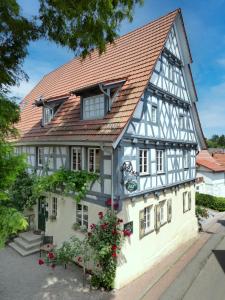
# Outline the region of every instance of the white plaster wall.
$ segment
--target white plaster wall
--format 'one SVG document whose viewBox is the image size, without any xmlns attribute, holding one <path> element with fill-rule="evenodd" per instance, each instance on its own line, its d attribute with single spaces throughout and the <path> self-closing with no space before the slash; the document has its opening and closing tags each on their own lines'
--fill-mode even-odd
<svg viewBox="0 0 225 300">
<path fill-rule="evenodd" d="M 224 172 L 216 173 L 213 172 L 208 170 L 199 168 L 197 172 L 197 178 L 199 177 L 203 177 L 204 180 L 205 181 L 199 184 L 198 185 L 198 192 L 205 194 L 207 194 L 220 197 L 225 197 L 225 174 Z"/>
<path fill-rule="evenodd" d="M 49 220 L 46 223 L 46 230 L 45 235 L 49 235 L 54 237 L 54 243 L 59 247 L 64 241 L 69 240 L 72 236 L 76 236 L 80 238 L 84 236 L 81 232 L 73 230 L 72 226 L 76 221 L 76 202 L 70 197 L 63 197 L 56 194 L 52 194 L 51 197 L 57 197 L 58 200 L 57 219 L 53 221 Z M 91 203 L 84 201 L 80 203 L 88 206 L 88 221 L 89 225 L 96 222 L 98 218 L 98 211 L 104 211 L 102 207 L 96 204 Z M 51 202 L 52 201 L 48 200 L 49 204 L 48 206 L 49 214 L 51 216 Z"/>
<path fill-rule="evenodd" d="M 180 245 L 188 240 L 197 236 L 198 230 L 197 221 L 195 215 L 195 191 L 194 186 L 190 187 L 182 188 L 176 193 L 172 192 L 160 196 L 158 200 L 152 196 L 145 200 L 141 197 L 138 202 L 133 203 L 129 200 L 126 200 L 123 205 L 122 211 L 119 213 L 119 217 L 123 219 L 125 223 L 133 220 L 134 233 L 130 238 L 126 238 L 125 243 L 122 248 L 122 252 L 116 275 L 115 287 L 120 288 L 136 278 L 145 272 L 153 265 Z M 155 231 L 145 236 L 141 240 L 139 237 L 139 211 L 152 204 L 155 205 L 160 201 L 167 199 L 172 199 L 172 219 L 170 223 L 167 223 L 161 227 L 158 233 Z M 192 196 L 192 207 L 190 211 L 183 213 L 183 201 L 182 192 L 191 190 Z M 126 259 L 126 262 L 123 261 L 123 255 Z"/>
</svg>

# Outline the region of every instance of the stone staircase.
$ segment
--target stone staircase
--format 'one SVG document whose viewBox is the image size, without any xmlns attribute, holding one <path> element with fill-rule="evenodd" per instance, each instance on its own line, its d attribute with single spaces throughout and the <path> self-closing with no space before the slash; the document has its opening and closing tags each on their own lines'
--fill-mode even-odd
<svg viewBox="0 0 225 300">
<path fill-rule="evenodd" d="M 14 242 L 9 243 L 9 246 L 19 253 L 20 255 L 25 256 L 38 252 L 40 250 L 40 246 L 42 238 L 41 235 L 36 235 L 31 232 L 24 232 L 19 234 L 19 237 L 17 237 L 12 241 Z"/>
</svg>

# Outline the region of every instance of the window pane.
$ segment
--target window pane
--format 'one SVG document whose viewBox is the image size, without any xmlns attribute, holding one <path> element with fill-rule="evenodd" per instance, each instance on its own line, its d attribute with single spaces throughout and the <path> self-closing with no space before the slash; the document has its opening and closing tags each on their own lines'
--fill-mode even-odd
<svg viewBox="0 0 225 300">
<path fill-rule="evenodd" d="M 83 99 L 83 118 L 86 119 L 98 119 L 104 117 L 104 95 L 99 95 L 95 96 L 89 97 Z"/>
</svg>

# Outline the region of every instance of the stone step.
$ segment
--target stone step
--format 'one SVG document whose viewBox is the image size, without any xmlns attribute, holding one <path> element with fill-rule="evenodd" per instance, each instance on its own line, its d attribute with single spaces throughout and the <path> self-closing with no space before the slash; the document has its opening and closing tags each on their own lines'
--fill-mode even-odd
<svg viewBox="0 0 225 300">
<path fill-rule="evenodd" d="M 18 237 L 14 239 L 14 243 L 18 245 L 19 247 L 23 248 L 23 249 L 28 251 L 34 249 L 39 249 L 40 247 L 41 241 L 37 241 L 30 243 L 32 242 L 27 242 L 27 241 L 19 237 Z"/>
<path fill-rule="evenodd" d="M 30 243 L 41 242 L 42 238 L 42 236 L 40 235 L 36 235 L 31 232 L 22 232 L 24 233 L 20 233 L 19 236 L 21 238 L 27 242 Z"/>
<path fill-rule="evenodd" d="M 37 249 L 25 250 L 16 244 L 17 243 L 12 242 L 8 244 L 10 245 L 9 246 L 19 253 L 20 255 L 25 256 L 30 255 L 39 251 L 39 246 Z"/>
</svg>

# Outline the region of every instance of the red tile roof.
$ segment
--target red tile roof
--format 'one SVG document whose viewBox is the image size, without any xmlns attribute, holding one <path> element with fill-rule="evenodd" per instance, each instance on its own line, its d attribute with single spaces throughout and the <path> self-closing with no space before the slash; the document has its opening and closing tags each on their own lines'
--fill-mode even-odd
<svg viewBox="0 0 225 300">
<path fill-rule="evenodd" d="M 112 142 L 115 141 L 131 117 L 143 92 L 150 78 L 157 60 L 163 48 L 172 25 L 180 10 L 177 10 L 117 39 L 114 44 L 107 45 L 106 53 L 99 56 L 97 50 L 93 51 L 90 56 L 83 60 L 80 58 L 76 58 L 67 63 L 45 76 L 25 98 L 22 103 L 23 109 L 21 113 L 21 120 L 18 125 L 21 135 L 21 141 L 64 141 L 68 140 L 108 141 Z M 111 110 L 103 119 L 85 121 L 80 119 L 80 98 L 70 94 L 72 91 L 107 81 L 114 81 L 123 78 L 127 79 L 119 94 L 113 103 Z M 61 107 L 51 122 L 45 128 L 41 127 L 42 108 L 34 106 L 33 103 L 42 95 L 44 99 L 59 98 L 66 95 L 70 97 L 67 100 Z"/>
<path fill-rule="evenodd" d="M 196 160 L 197 165 L 202 166 L 215 172 L 224 172 L 225 170 L 225 162 L 224 160 L 224 165 L 219 162 L 214 156 L 210 156 L 212 155 L 206 150 L 201 150 L 197 156 L 197 162 Z"/>
<path fill-rule="evenodd" d="M 225 153 L 213 153 L 213 158 L 223 166 L 225 167 Z"/>
</svg>

